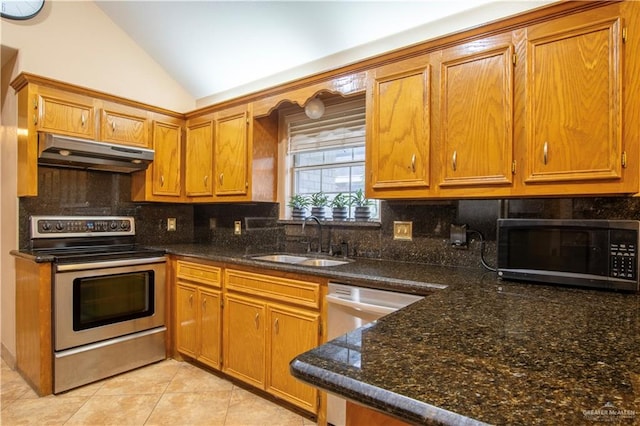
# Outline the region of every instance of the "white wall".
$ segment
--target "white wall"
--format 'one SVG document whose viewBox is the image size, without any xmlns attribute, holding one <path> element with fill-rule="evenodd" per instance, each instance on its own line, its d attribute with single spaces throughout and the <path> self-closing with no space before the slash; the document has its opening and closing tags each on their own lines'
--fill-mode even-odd
<svg viewBox="0 0 640 426">
<path fill-rule="evenodd" d="M 18 248 L 18 201 L 16 193 L 17 161 L 17 102 L 14 91 L 8 84 L 21 72 L 28 72 L 180 112 L 195 110 L 195 100 L 121 30 L 91 1 L 67 1 L 53 0 L 45 2 L 45 7 L 36 18 L 26 21 L 12 21 L 0 18 L 0 43 L 3 48 L 1 87 L 2 104 L 0 124 L 0 184 L 0 221 L 2 231 L 0 235 L 0 335 L 2 346 L 2 356 L 10 365 L 15 358 L 15 275 L 14 260 L 8 251 Z M 8 61 L 7 54 L 13 51 L 6 46 L 18 50 L 17 59 Z"/>
</svg>

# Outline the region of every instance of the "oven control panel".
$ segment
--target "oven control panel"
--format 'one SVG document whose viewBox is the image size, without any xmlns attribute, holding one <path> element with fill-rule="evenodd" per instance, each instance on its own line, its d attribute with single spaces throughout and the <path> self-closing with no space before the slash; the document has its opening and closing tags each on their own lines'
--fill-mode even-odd
<svg viewBox="0 0 640 426">
<path fill-rule="evenodd" d="M 31 238 L 54 238 L 80 236 L 84 237 L 93 236 L 131 236 L 135 235 L 135 221 L 133 217 L 117 216 L 31 216 Z"/>
</svg>

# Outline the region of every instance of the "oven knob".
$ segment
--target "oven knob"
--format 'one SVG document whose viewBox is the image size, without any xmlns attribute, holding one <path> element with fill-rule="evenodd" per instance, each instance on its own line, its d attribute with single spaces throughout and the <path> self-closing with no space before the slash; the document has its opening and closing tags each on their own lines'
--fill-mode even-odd
<svg viewBox="0 0 640 426">
<path fill-rule="evenodd" d="M 118 225 L 117 226 L 117 222 L 113 221 L 109 224 L 111 230 L 116 230 Z"/>
<path fill-rule="evenodd" d="M 57 222 L 55 226 L 56 230 L 61 231 L 64 229 L 64 224 L 61 222 Z"/>
<path fill-rule="evenodd" d="M 51 230 L 51 226 L 49 222 L 42 222 L 41 227 L 41 228 L 43 231 L 47 231 Z"/>
<path fill-rule="evenodd" d="M 122 221 L 121 224 L 121 229 L 125 231 L 128 231 L 130 229 L 130 225 L 128 221 Z"/>
</svg>

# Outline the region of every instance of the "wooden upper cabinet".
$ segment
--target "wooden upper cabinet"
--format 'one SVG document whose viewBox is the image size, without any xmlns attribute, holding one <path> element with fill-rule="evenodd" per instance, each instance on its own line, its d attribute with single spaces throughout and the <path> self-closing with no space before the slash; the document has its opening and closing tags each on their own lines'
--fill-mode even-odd
<svg viewBox="0 0 640 426">
<path fill-rule="evenodd" d="M 124 112 L 114 108 L 104 108 L 101 115 L 100 138 L 102 141 L 146 147 L 149 146 L 149 130 L 148 121 L 146 115 L 142 112 L 135 114 Z"/>
<path fill-rule="evenodd" d="M 235 114 L 227 115 L 219 115 L 216 120 L 215 138 L 214 167 L 216 179 L 215 192 L 218 196 L 247 194 L 249 184 L 248 179 L 248 155 L 249 117 L 246 110 Z"/>
<path fill-rule="evenodd" d="M 526 157 L 527 165 L 526 183 L 601 181 L 620 179 L 622 175 L 623 149 L 621 124 L 622 120 L 623 47 L 622 36 L 623 21 L 619 14 L 619 8 L 615 5 L 554 20 L 530 27 L 527 31 L 527 114 L 528 140 Z"/>
<path fill-rule="evenodd" d="M 513 64 L 514 50 L 510 33 L 461 45 L 443 51 L 440 67 L 440 138 L 439 145 L 440 189 L 451 187 L 472 187 L 475 192 L 478 186 L 512 185 L 513 144 L 513 103 L 514 93 Z"/>
<path fill-rule="evenodd" d="M 94 119 L 95 115 L 95 109 L 91 98 L 84 97 L 53 90 L 40 89 L 36 102 L 38 113 L 36 127 L 38 131 L 48 132 L 91 139 L 95 139 L 96 133 L 95 123 Z"/>
<path fill-rule="evenodd" d="M 367 93 L 367 139 L 366 143 L 367 159 L 366 163 L 367 195 L 376 198 L 413 197 L 426 196 L 429 188 L 430 160 L 430 65 L 426 56 L 413 59 L 382 67 L 375 71 L 375 75 L 369 82 Z"/>
<path fill-rule="evenodd" d="M 182 156 L 181 141 L 181 127 L 176 124 L 155 121 L 153 124 L 153 136 L 154 160 L 151 166 L 152 172 L 152 191 L 153 195 L 162 196 L 170 196 L 179 197 L 181 194 L 181 160 Z"/>
<path fill-rule="evenodd" d="M 186 195 L 192 197 L 213 197 L 213 120 L 187 125 L 185 156 Z"/>
</svg>

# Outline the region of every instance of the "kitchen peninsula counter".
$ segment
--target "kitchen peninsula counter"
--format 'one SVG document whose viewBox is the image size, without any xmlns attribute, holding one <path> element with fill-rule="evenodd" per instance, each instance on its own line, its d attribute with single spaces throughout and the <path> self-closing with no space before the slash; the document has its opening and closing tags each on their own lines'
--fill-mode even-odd
<svg viewBox="0 0 640 426">
<path fill-rule="evenodd" d="M 480 269 L 456 268 L 411 263 L 358 259 L 350 264 L 324 268 L 305 267 L 254 261 L 247 252 L 238 253 L 202 245 L 166 246 L 169 253 L 285 271 L 320 275 L 339 282 L 429 295 L 423 300 L 298 356 L 291 364 L 292 374 L 305 382 L 411 423 L 422 424 L 587 424 L 603 421 L 633 424 L 640 420 L 640 295 L 508 282 Z"/>
</svg>

